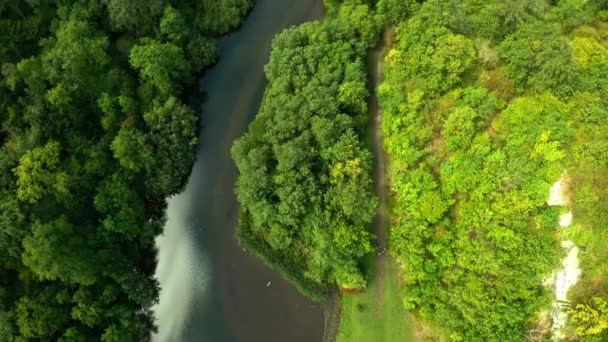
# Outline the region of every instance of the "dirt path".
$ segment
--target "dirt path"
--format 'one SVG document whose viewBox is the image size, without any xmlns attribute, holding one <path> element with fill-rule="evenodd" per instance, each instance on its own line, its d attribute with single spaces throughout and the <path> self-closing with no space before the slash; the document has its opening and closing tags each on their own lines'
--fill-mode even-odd
<svg viewBox="0 0 608 342">
<path fill-rule="evenodd" d="M 336 342 L 340 323 L 340 312 L 339 293 L 334 291 L 330 296 L 325 305 L 325 326 L 324 331 L 323 342 Z"/>
<path fill-rule="evenodd" d="M 387 267 L 387 238 L 385 228 L 386 216 L 386 191 L 385 154 L 383 147 L 381 128 L 381 110 L 379 109 L 378 100 L 376 92 L 377 85 L 381 82 L 381 56 L 385 43 L 383 39 L 379 46 L 372 50 L 369 56 L 368 65 L 370 96 L 368 102 L 368 108 L 370 115 L 370 126 L 372 141 L 372 148 L 374 156 L 374 190 L 379 201 L 377 213 L 373 223 L 376 237 L 375 266 L 374 279 L 371 281 L 375 284 L 377 303 L 379 307 L 383 301 L 383 284 Z"/>
</svg>

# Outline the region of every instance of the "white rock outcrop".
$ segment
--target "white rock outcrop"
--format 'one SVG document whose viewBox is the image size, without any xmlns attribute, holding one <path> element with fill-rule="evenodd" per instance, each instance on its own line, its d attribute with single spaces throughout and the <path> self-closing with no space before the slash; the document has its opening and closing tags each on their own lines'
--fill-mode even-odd
<svg viewBox="0 0 608 342">
<path fill-rule="evenodd" d="M 562 240 L 561 245 L 562 249 L 566 252 L 566 256 L 562 261 L 560 268 L 542 283 L 546 286 L 552 287 L 555 294 L 551 312 L 552 322 L 551 331 L 553 340 L 558 341 L 563 339 L 563 329 L 567 322 L 568 316 L 567 310 L 569 303 L 567 296 L 569 289 L 576 284 L 581 273 L 578 256 L 579 250 L 575 243 L 569 240 Z M 562 178 L 551 187 L 549 197 L 547 203 L 552 206 L 565 206 L 569 202 L 563 188 L 566 176 L 562 176 Z M 562 230 L 567 228 L 572 224 L 573 215 L 571 211 L 561 215 L 559 221 L 559 226 Z"/>
</svg>

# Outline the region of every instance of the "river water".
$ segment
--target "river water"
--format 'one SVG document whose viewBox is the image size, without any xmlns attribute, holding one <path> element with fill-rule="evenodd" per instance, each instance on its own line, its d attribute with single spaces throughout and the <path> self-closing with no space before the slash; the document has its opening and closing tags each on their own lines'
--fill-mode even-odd
<svg viewBox="0 0 608 342">
<path fill-rule="evenodd" d="M 230 156 L 230 148 L 234 140 L 242 134 L 257 112 L 266 84 L 262 68 L 268 61 L 272 37 L 286 27 L 320 18 L 324 12 L 320 0 L 256 0 L 254 8 L 238 31 L 221 40 L 219 51 L 220 61 L 201 81 L 201 89 L 206 97 L 202 109 L 199 152 L 188 183 L 183 193 L 168 199 L 167 221 L 164 234 L 158 238 L 159 260 L 156 273 L 161 286 L 160 301 L 154 308 L 159 328 L 153 339 L 157 342 L 190 341 L 230 342 L 234 341 L 263 342 L 309 342 L 322 341 L 324 330 L 324 311 L 322 306 L 311 302 L 300 295 L 278 275 L 239 247 L 234 237 L 238 209 L 233 189 L 237 171 Z"/>
</svg>

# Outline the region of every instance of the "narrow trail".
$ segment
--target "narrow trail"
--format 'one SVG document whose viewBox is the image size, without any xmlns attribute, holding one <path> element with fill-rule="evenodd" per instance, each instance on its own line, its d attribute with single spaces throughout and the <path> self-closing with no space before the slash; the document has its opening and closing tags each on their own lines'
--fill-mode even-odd
<svg viewBox="0 0 608 342">
<path fill-rule="evenodd" d="M 339 329 L 340 321 L 340 309 L 339 296 L 338 292 L 333 292 L 330 296 L 325 306 L 325 319 L 323 342 L 335 342 L 337 339 Z"/>
<path fill-rule="evenodd" d="M 385 153 L 383 147 L 381 128 L 381 111 L 379 108 L 376 90 L 377 86 L 381 81 L 381 57 L 382 51 L 385 45 L 385 39 L 382 39 L 381 43 L 375 48 L 371 52 L 369 56 L 368 65 L 370 96 L 368 102 L 368 108 L 370 115 L 370 125 L 372 141 L 372 149 L 374 156 L 374 191 L 378 199 L 379 203 L 376 216 L 373 223 L 376 237 L 375 266 L 374 278 L 371 282 L 375 283 L 377 306 L 382 305 L 385 274 L 387 270 L 387 239 L 385 227 L 387 206 L 386 201 L 386 184 L 385 161 Z"/>
</svg>

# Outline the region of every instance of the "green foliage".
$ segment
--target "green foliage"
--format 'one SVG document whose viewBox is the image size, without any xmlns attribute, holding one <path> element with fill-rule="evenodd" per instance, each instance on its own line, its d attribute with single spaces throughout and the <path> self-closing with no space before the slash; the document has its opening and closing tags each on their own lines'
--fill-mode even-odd
<svg viewBox="0 0 608 342">
<path fill-rule="evenodd" d="M 0 260 L 0 341 L 148 341 L 154 328 L 151 306 L 158 300 L 158 284 L 154 278 L 155 260 L 154 238 L 162 231 L 165 199 L 182 188 L 190 172 L 197 143 L 197 117 L 195 111 L 179 99 L 184 97 L 180 90 L 192 84 L 194 74 L 215 61 L 216 36 L 237 24 L 251 4 L 248 0 L 236 0 L 219 2 L 142 0 L 45 1 L 0 1 L 0 142 L 0 247 L 4 252 Z"/>
<path fill-rule="evenodd" d="M 89 22 L 73 19 L 61 24 L 54 37 L 43 43 L 48 47 L 43 52 L 40 59 L 42 64 L 43 72 L 47 74 L 46 79 L 52 83 L 66 87 L 63 96 L 71 96 L 75 86 L 92 87 L 91 90 L 96 89 L 95 83 L 98 82 L 96 75 L 103 72 L 110 61 L 107 51 L 109 43 L 106 37 L 92 28 Z M 61 101 L 69 101 L 67 98 Z M 49 102 L 54 103 L 50 98 Z"/>
<path fill-rule="evenodd" d="M 381 16 L 381 21 L 387 25 L 392 25 L 396 24 L 402 20 L 406 19 L 416 8 L 416 1 L 396 0 L 377 0 L 376 7 L 378 15 Z"/>
<path fill-rule="evenodd" d="M 235 142 L 231 152 L 240 172 L 237 182 L 236 192 L 244 213 L 241 218 L 244 222 L 239 230 L 240 240 L 274 267 L 280 270 L 306 294 L 316 299 L 334 285 L 349 289 L 360 289 L 366 285 L 358 265 L 359 259 L 371 251 L 371 234 L 366 230 L 375 212 L 376 201 L 371 192 L 371 155 L 361 142 L 357 123 L 367 112 L 365 100 L 367 92 L 363 61 L 368 48 L 375 43 L 377 27 L 366 5 L 342 5 L 323 21 L 305 24 L 284 31 L 274 39 L 270 61 L 266 68 L 269 85 L 260 112 L 250 126 L 248 133 Z"/>
<path fill-rule="evenodd" d="M 526 87 L 530 87 L 535 91 L 553 90 L 559 95 L 570 94 L 577 81 L 577 71 L 572 59 L 572 52 L 568 42 L 560 37 L 559 26 L 544 22 L 534 21 L 524 25 L 515 33 L 503 41 L 499 47 L 500 56 L 505 61 L 507 76 L 511 78 L 521 91 Z"/>
<path fill-rule="evenodd" d="M 608 199 L 608 148 L 606 139 L 608 118 L 605 114 L 608 107 L 605 95 L 608 60 L 604 42 L 607 29 L 604 22 L 596 22 L 591 25 L 582 26 L 574 29 L 570 36 L 570 43 L 574 51 L 574 56 L 583 80 L 580 90 L 572 96 L 569 103 L 570 117 L 574 131 L 574 143 L 569 146 L 568 152 L 569 164 L 568 171 L 575 186 L 572 193 L 572 204 L 576 219 L 570 236 L 583 252 L 579 256 L 582 273 L 578 282 L 571 292 L 573 299 L 572 306 L 576 312 L 572 317 L 572 323 L 583 341 L 599 341 L 607 339 L 608 333 L 603 327 L 602 309 L 608 290 L 606 259 L 608 255 L 608 245 L 605 239 L 597 238 L 605 235 L 608 224 L 608 214 L 605 203 Z"/>
<path fill-rule="evenodd" d="M 163 10 L 163 0 L 132 0 L 128 1 L 122 0 L 104 0 L 103 2 L 107 7 L 107 12 L 111 30 L 115 32 L 122 32 L 124 31 L 137 34 L 145 34 L 152 30 Z"/>
<path fill-rule="evenodd" d="M 187 22 L 192 23 L 194 27 L 198 30 L 215 34 L 220 34 L 225 33 L 236 27 L 240 24 L 240 20 L 252 6 L 252 0 L 202 0 L 198 1 L 193 1 L 183 2 L 180 4 L 182 11 L 186 16 Z"/>
<path fill-rule="evenodd" d="M 53 221 L 45 224 L 38 222 L 34 222 L 31 236 L 26 236 L 23 241 L 24 253 L 22 257 L 23 263 L 42 279 L 49 280 L 61 279 L 65 282 L 75 282 L 87 285 L 93 284 L 96 279 L 96 267 L 91 266 L 95 264 L 85 234 L 86 228 L 76 231 L 75 227 L 63 216 Z"/>
<path fill-rule="evenodd" d="M 605 299 L 598 297 L 593 297 L 589 305 L 583 304 L 578 304 L 574 309 L 570 310 L 572 323 L 576 326 L 576 331 L 579 336 L 598 335 L 600 334 L 608 328 L 608 304 Z"/>
<path fill-rule="evenodd" d="M 22 250 L 23 248 L 21 243 L 26 231 L 21 228 L 25 220 L 25 215 L 20 207 L 17 199 L 5 193 L 0 198 L 0 245 L 6 256 L 2 260 L 3 264 L 10 268 L 18 266 L 20 262 Z"/>
<path fill-rule="evenodd" d="M 215 41 L 207 37 L 196 36 L 190 39 L 186 48 L 186 53 L 191 62 L 193 72 L 198 72 L 205 67 L 213 64 L 216 60 L 216 48 Z"/>
<path fill-rule="evenodd" d="M 160 34 L 169 40 L 179 44 L 181 42 L 185 39 L 188 32 L 189 28 L 182 14 L 177 10 L 169 6 L 165 8 L 165 9 L 162 17 L 160 21 Z"/>
<path fill-rule="evenodd" d="M 560 250 L 556 233 L 558 210 L 547 207 L 545 203 L 550 186 L 566 169 L 575 175 L 573 181 L 578 189 L 574 195 L 576 216 L 593 228 L 593 233 L 580 231 L 578 244 L 590 246 L 588 252 L 581 253 L 582 267 L 593 274 L 582 278 L 582 282 L 591 287 L 586 293 L 605 294 L 608 284 L 599 280 L 605 278 L 605 242 L 593 237 L 604 235 L 608 217 L 602 203 L 607 199 L 605 130 L 606 54 L 605 23 L 590 22 L 598 8 L 597 2 L 560 1 L 556 7 L 542 1 L 485 2 L 469 0 L 443 2 L 429 0 L 413 16 L 397 25 L 396 41 L 388 50 L 384 61 L 385 79 L 378 89 L 383 115 L 384 146 L 390 158 L 389 176 L 393 199 L 390 245 L 392 254 L 398 259 L 406 287 L 402 293 L 405 306 L 417 313 L 420 319 L 446 330 L 452 341 L 521 341 L 537 313 L 549 307 L 549 293 L 539 284 L 558 264 Z M 581 305 L 582 327 L 599 327 L 599 316 Z M 511 81 L 517 88 L 519 97 L 513 98 L 509 88 Z M 573 11 L 570 22 L 565 19 L 566 8 Z"/>
<path fill-rule="evenodd" d="M 475 53 L 472 42 L 464 36 L 450 32 L 445 26 L 443 18 L 429 18 L 422 16 L 414 16 L 402 27 L 398 28 L 397 43 L 397 48 L 389 54 L 389 58 L 395 60 L 398 66 L 392 69 L 397 70 L 404 79 L 413 79 L 417 84 L 411 86 L 415 88 L 434 94 L 445 91 L 453 86 L 459 81 L 460 77 L 472 64 Z"/>
<path fill-rule="evenodd" d="M 143 114 L 143 118 L 150 132 L 148 137 L 154 156 L 145 166 L 147 173 L 146 181 L 148 186 L 151 190 L 161 194 L 173 194 L 178 193 L 191 171 L 186 168 L 175 168 L 175 165 L 186 165 L 191 162 L 198 140 L 196 134 L 196 125 L 197 119 L 193 110 L 183 104 L 173 96 L 162 102 L 155 102 L 151 110 Z"/>
<path fill-rule="evenodd" d="M 588 23 L 592 21 L 595 13 L 599 11 L 600 1 L 563 0 L 559 0 L 553 11 L 564 29 L 569 30 Z"/>
<path fill-rule="evenodd" d="M 139 198 L 137 192 L 130 188 L 123 175 L 118 174 L 114 174 L 112 178 L 108 178 L 101 186 L 97 194 L 94 199 L 94 204 L 97 211 L 102 214 L 107 215 L 103 219 L 101 227 L 124 235 L 128 238 L 134 238 L 141 234 L 140 229 L 140 222 L 142 222 L 144 217 L 144 207 Z"/>
<path fill-rule="evenodd" d="M 533 20 L 533 18 L 542 16 L 547 9 L 548 5 L 546 0 L 508 0 L 501 2 L 498 6 L 498 12 L 506 24 L 521 24 Z"/>
<path fill-rule="evenodd" d="M 173 93 L 176 89 L 176 81 L 184 77 L 187 72 L 190 68 L 180 47 L 169 43 L 162 43 L 153 40 L 145 42 L 141 45 L 137 45 L 132 48 L 129 57 L 130 64 L 139 72 L 142 79 L 149 82 L 157 88 L 161 93 L 166 94 Z"/>
<path fill-rule="evenodd" d="M 29 151 L 22 156 L 19 161 L 19 166 L 13 170 L 17 178 L 17 197 L 21 200 L 31 203 L 35 203 L 45 196 L 56 193 L 62 195 L 67 193 L 67 177 L 65 173 L 59 172 L 59 158 L 60 148 L 58 142 L 48 142 L 45 146 L 36 148 Z"/>
<path fill-rule="evenodd" d="M 48 291 L 36 295 L 32 297 L 21 297 L 16 306 L 17 324 L 18 324 L 20 335 L 25 338 L 51 339 L 62 326 L 69 321 L 68 310 L 54 301 L 52 297 L 52 292 Z"/>
<path fill-rule="evenodd" d="M 111 147 L 115 157 L 123 168 L 136 172 L 146 168 L 147 165 L 153 161 L 152 153 L 150 150 L 149 143 L 146 139 L 146 135 L 142 132 L 136 129 L 121 129 L 112 142 Z"/>
</svg>

